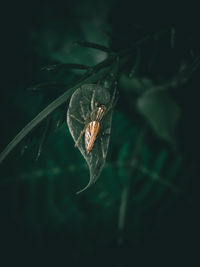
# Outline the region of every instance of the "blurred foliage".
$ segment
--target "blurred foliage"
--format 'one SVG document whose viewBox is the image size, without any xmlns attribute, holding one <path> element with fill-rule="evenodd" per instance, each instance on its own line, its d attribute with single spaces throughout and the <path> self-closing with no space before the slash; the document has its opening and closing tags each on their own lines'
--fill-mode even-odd
<svg viewBox="0 0 200 267">
<path fill-rule="evenodd" d="M 162 266 L 191 266 L 198 258 L 199 220 L 198 216 L 199 202 L 199 97 L 199 55 L 200 39 L 198 35 L 199 21 L 194 8 L 173 5 L 173 7 L 161 5 L 155 8 L 148 4 L 143 8 L 142 4 L 129 1 L 78 1 L 56 3 L 45 1 L 38 3 L 32 1 L 23 4 L 13 3 L 12 10 L 8 5 L 4 18 L 5 44 L 2 65 L 4 70 L 1 82 L 1 151 L 24 126 L 42 110 L 59 98 L 61 102 L 25 135 L 18 146 L 9 155 L 0 166 L 1 175 L 0 192 L 1 221 L 0 225 L 2 250 L 1 265 L 13 266 L 13 262 L 29 266 L 53 264 L 57 266 L 135 266 L 158 264 Z M 110 141 L 106 162 L 100 178 L 96 184 L 78 196 L 74 193 L 88 182 L 89 173 L 86 163 L 74 145 L 65 121 L 69 100 L 77 85 L 98 82 L 109 83 L 110 72 L 115 74 L 118 83 L 119 99 L 114 111 Z M 66 98 L 60 98 L 64 93 Z"/>
</svg>

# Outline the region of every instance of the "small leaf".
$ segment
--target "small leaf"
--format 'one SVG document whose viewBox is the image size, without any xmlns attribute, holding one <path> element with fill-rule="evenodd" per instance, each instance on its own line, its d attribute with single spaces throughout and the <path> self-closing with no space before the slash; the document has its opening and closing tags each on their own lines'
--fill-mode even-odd
<svg viewBox="0 0 200 267">
<path fill-rule="evenodd" d="M 108 108 L 111 104 L 111 99 L 110 94 L 107 89 L 99 85 L 90 84 L 79 87 L 74 93 L 71 98 L 69 106 L 67 113 L 67 123 L 71 134 L 75 142 L 76 142 L 85 126 L 81 121 L 84 122 L 82 112 L 84 112 L 84 116 L 89 117 L 91 110 L 91 100 L 94 95 L 94 102 L 96 102 L 100 105 L 104 104 Z M 88 188 L 97 181 L 104 165 L 109 143 L 111 128 L 112 112 L 112 108 L 105 115 L 100 123 L 100 131 L 94 144 L 93 148 L 89 154 L 86 153 L 85 144 L 85 132 L 82 136 L 77 146 L 80 151 L 85 159 L 89 167 L 90 173 L 90 178 L 89 182 L 87 186 L 77 193 L 81 192 Z M 88 122 L 85 122 L 87 126 Z"/>
<path fill-rule="evenodd" d="M 174 144 L 175 140 L 175 130 L 178 119 L 180 115 L 180 109 L 173 99 L 167 91 L 159 90 L 149 90 L 142 94 L 139 98 L 137 102 L 137 106 L 140 112 L 147 120 L 153 129 L 156 135 L 161 138 L 170 143 Z"/>
</svg>

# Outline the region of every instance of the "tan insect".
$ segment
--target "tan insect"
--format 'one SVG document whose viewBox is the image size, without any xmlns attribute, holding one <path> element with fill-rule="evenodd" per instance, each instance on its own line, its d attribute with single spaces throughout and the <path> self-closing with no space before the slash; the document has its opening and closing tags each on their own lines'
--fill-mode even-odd
<svg viewBox="0 0 200 267">
<path fill-rule="evenodd" d="M 75 143 L 75 147 L 78 146 L 83 134 L 85 133 L 85 149 L 87 154 L 89 154 L 92 150 L 95 144 L 95 142 L 98 136 L 100 131 L 102 128 L 102 121 L 105 115 L 113 108 L 115 100 L 116 90 L 115 88 L 112 98 L 108 104 L 109 105 L 100 104 L 96 102 L 95 101 L 95 89 L 92 95 L 91 102 L 91 111 L 87 114 L 85 115 L 82 101 L 80 101 L 80 104 L 81 114 L 84 120 L 84 122 L 74 116 L 74 115 L 70 114 L 70 116 L 80 123 L 85 124 L 85 127 L 84 127 Z M 103 158 L 105 158 L 105 154 L 103 145 L 103 141 L 102 136 L 100 138 Z"/>
</svg>

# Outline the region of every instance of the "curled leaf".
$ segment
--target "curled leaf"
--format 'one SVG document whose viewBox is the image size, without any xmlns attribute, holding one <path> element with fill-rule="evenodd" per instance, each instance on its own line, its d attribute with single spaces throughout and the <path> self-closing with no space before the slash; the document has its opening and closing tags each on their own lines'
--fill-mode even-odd
<svg viewBox="0 0 200 267">
<path fill-rule="evenodd" d="M 114 93 L 112 99 L 109 92 L 104 86 L 89 84 L 88 85 L 84 85 L 77 89 L 72 95 L 67 113 L 67 123 L 71 134 L 78 148 L 87 162 L 90 172 L 90 178 L 89 182 L 86 187 L 77 193 L 81 192 L 88 188 L 97 181 L 104 165 L 109 143 L 111 128 L 112 115 L 114 98 Z M 90 121 L 90 116 L 92 109 L 92 103 L 97 103 L 97 105 L 105 105 L 107 110 L 105 114 L 100 123 L 100 129 L 93 147 L 90 153 L 86 153 L 85 140 L 85 132 L 83 132 L 85 128 L 91 120 Z M 77 143 L 78 137 L 80 141 Z M 82 131 L 81 139 L 80 137 Z"/>
</svg>

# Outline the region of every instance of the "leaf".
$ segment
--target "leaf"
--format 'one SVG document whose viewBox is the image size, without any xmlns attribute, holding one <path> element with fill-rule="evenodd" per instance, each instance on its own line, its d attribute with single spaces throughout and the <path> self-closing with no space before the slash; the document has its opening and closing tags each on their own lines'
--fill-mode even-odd
<svg viewBox="0 0 200 267">
<path fill-rule="evenodd" d="M 75 142 L 76 142 L 85 126 L 79 121 L 84 121 L 82 115 L 82 111 L 81 107 L 80 102 L 82 102 L 83 111 L 85 116 L 91 113 L 91 100 L 94 92 L 94 102 L 98 102 L 98 105 L 104 104 L 108 108 L 111 100 L 110 94 L 107 89 L 99 85 L 89 84 L 80 87 L 72 95 L 67 113 L 67 123 L 71 134 Z M 90 171 L 90 178 L 89 182 L 86 187 L 76 193 L 82 192 L 88 188 L 97 181 L 104 165 L 109 143 L 111 129 L 112 113 L 112 107 L 105 116 L 100 123 L 100 131 L 94 144 L 93 148 L 89 154 L 86 153 L 85 144 L 85 132 L 82 136 L 77 146 L 87 163 Z"/>
<path fill-rule="evenodd" d="M 167 91 L 159 90 L 149 90 L 142 94 L 139 98 L 137 102 L 137 106 L 140 112 L 146 119 L 149 123 L 153 129 L 156 135 L 161 138 L 170 143 L 174 144 L 175 140 L 175 130 L 178 119 L 180 115 L 180 108 L 169 94 Z"/>
</svg>

